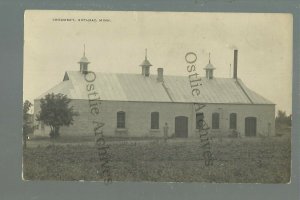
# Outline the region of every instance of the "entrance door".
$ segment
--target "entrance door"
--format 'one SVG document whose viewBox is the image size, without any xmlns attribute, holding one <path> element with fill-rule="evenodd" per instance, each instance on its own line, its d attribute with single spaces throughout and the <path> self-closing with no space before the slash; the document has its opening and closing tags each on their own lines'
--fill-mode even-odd
<svg viewBox="0 0 300 200">
<path fill-rule="evenodd" d="M 246 118 L 245 119 L 245 136 L 256 136 L 256 117 L 248 117 Z"/>
<path fill-rule="evenodd" d="M 188 137 L 188 117 L 182 116 L 179 116 L 175 117 L 175 137 L 179 137 L 184 138 Z"/>
</svg>

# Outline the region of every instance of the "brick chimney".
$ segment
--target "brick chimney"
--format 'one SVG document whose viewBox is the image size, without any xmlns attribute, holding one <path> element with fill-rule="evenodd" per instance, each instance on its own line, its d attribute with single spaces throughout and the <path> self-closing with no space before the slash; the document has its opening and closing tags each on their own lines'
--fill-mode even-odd
<svg viewBox="0 0 300 200">
<path fill-rule="evenodd" d="M 236 48 L 234 51 L 234 62 L 233 77 L 235 79 L 237 79 L 237 70 L 238 56 L 238 51 Z"/>
<path fill-rule="evenodd" d="M 157 68 L 157 74 L 158 72 L 157 77 L 157 81 L 159 82 L 163 82 L 164 81 L 163 78 L 163 68 Z"/>
</svg>

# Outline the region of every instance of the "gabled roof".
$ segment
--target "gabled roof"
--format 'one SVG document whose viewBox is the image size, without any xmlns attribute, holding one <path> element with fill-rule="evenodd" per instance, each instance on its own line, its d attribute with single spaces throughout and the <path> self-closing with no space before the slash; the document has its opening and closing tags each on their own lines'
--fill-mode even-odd
<svg viewBox="0 0 300 200">
<path fill-rule="evenodd" d="M 157 76 L 153 75 L 146 77 L 139 74 L 122 74 L 96 73 L 96 80 L 93 82 L 95 91 L 99 94 L 101 100 L 122 101 L 158 102 L 206 103 L 217 103 L 240 104 L 273 104 L 272 102 L 249 89 L 243 84 L 241 80 L 237 80 L 230 78 L 216 78 L 209 80 L 202 78 L 202 85 L 198 87 L 200 91 L 200 96 L 193 96 L 188 76 L 164 76 L 164 83 L 159 82 L 156 80 Z M 84 78 L 84 75 L 78 71 L 67 71 L 64 77 L 64 81 L 60 83 L 45 93 L 38 97 L 38 99 L 43 97 L 48 93 L 60 93 L 67 94 L 70 99 L 88 99 L 88 92 L 86 88 L 87 83 Z"/>
</svg>

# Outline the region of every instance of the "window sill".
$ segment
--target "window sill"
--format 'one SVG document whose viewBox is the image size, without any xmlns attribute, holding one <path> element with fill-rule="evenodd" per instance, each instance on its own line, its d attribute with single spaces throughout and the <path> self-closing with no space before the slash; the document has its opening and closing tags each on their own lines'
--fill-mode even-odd
<svg viewBox="0 0 300 200">
<path fill-rule="evenodd" d="M 115 131 L 118 132 L 122 132 L 126 131 L 127 133 L 128 129 L 126 128 L 116 128 Z"/>
<path fill-rule="evenodd" d="M 211 131 L 211 129 L 204 129 L 198 130 L 200 129 L 194 129 L 194 132 L 200 132 Z"/>
<path fill-rule="evenodd" d="M 159 133 L 160 131 L 160 129 L 149 129 L 149 132 L 154 133 Z"/>
<path fill-rule="evenodd" d="M 115 130 L 115 134 L 118 136 L 126 136 L 128 133 L 128 129 L 124 128 L 116 128 Z"/>
</svg>

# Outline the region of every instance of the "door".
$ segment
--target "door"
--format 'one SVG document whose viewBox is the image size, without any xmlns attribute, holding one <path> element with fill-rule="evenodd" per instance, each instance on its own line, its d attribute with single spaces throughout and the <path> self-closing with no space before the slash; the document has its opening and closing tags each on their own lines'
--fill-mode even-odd
<svg viewBox="0 0 300 200">
<path fill-rule="evenodd" d="M 256 118 L 254 117 L 249 117 L 245 118 L 245 136 L 256 136 Z"/>
<path fill-rule="evenodd" d="M 179 116 L 175 117 L 175 137 L 179 137 L 184 138 L 188 137 L 188 117 L 182 116 Z"/>
</svg>

